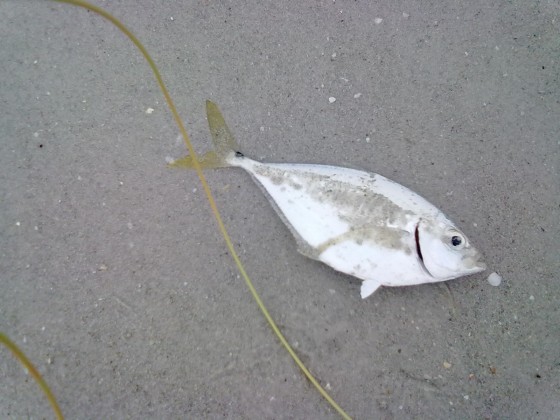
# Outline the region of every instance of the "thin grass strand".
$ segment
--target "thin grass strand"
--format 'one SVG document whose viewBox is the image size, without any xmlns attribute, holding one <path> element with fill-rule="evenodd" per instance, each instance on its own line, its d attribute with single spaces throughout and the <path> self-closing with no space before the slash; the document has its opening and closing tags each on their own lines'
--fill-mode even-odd
<svg viewBox="0 0 560 420">
<path fill-rule="evenodd" d="M 48 385 L 34 366 L 21 349 L 12 341 L 4 333 L 0 332 L 0 342 L 8 348 L 33 377 L 45 395 L 51 406 L 58 420 L 63 420 L 64 418 L 61 410 L 54 395 L 51 391 Z"/>
<path fill-rule="evenodd" d="M 119 20 L 103 9 L 88 2 L 80 0 L 54 0 L 62 3 L 66 3 L 88 9 L 106 19 L 112 23 L 127 36 L 140 51 L 150 66 L 182 135 L 190 156 L 192 156 L 193 166 L 199 178 L 212 211 L 230 254 L 259 308 L 277 337 L 300 369 L 317 390 L 344 419 L 352 418 L 339 406 L 314 377 L 297 355 L 280 330 L 262 301 L 233 246 L 232 242 L 223 222 L 193 146 L 187 133 L 184 124 L 164 83 L 156 64 L 140 41 Z"/>
</svg>

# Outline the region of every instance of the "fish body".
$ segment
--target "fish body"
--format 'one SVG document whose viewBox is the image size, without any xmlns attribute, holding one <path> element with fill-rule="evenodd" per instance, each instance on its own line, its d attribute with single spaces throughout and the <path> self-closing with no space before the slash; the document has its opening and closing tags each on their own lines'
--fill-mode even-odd
<svg viewBox="0 0 560 420">
<path fill-rule="evenodd" d="M 480 254 L 470 243 L 467 238 L 439 209 L 411 190 L 378 174 L 347 168 L 313 164 L 263 163 L 248 158 L 240 152 L 216 105 L 207 101 L 207 115 L 216 150 L 206 154 L 201 160 L 202 167 L 239 167 L 248 172 L 266 195 L 270 202 L 296 239 L 299 252 L 308 257 L 323 262 L 336 270 L 362 279 L 361 295 L 364 299 L 382 286 L 402 286 L 443 281 L 482 271 L 487 268 L 480 260 Z M 174 162 L 171 167 L 192 167 L 190 156 Z"/>
</svg>

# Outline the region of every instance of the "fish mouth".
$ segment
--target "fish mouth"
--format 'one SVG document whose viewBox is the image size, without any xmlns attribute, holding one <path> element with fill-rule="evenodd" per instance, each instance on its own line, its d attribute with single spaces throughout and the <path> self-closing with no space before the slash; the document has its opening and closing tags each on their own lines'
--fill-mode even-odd
<svg viewBox="0 0 560 420">
<path fill-rule="evenodd" d="M 487 264 L 480 260 L 481 256 L 479 255 L 475 255 L 477 256 L 472 257 L 467 260 L 468 266 L 470 266 L 470 273 L 476 273 L 484 271 L 487 269 Z"/>
<path fill-rule="evenodd" d="M 469 252 L 463 259 L 463 263 L 466 268 L 470 274 L 478 273 L 487 270 L 487 264 L 482 261 L 482 256 L 480 252 L 475 248 L 471 246 Z"/>
</svg>

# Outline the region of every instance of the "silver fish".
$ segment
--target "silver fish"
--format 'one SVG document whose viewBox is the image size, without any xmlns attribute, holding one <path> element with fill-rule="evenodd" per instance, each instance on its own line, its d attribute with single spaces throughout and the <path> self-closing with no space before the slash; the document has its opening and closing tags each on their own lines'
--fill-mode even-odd
<svg viewBox="0 0 560 420">
<path fill-rule="evenodd" d="M 200 159 L 202 168 L 240 167 L 247 171 L 263 191 L 278 214 L 294 235 L 300 254 L 322 262 L 339 271 L 362 279 L 361 297 L 365 299 L 381 286 L 403 286 L 444 281 L 480 272 L 486 269 L 479 252 L 472 246 L 467 238 L 439 209 L 411 190 L 380 175 L 342 167 L 308 164 L 285 164 L 263 163 L 250 159 L 241 153 L 217 106 L 207 100 L 207 117 L 215 148 Z M 192 168 L 192 159 L 188 156 L 170 163 L 171 167 Z"/>
</svg>

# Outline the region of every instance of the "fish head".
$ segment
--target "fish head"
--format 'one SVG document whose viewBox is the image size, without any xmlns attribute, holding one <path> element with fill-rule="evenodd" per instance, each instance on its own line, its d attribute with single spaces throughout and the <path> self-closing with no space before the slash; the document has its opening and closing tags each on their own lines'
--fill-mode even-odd
<svg viewBox="0 0 560 420">
<path fill-rule="evenodd" d="M 422 219 L 418 222 L 415 235 L 418 255 L 426 271 L 434 278 L 434 282 L 443 281 L 476 273 L 486 270 L 486 265 L 481 260 L 481 255 L 477 249 L 471 245 L 466 235 L 446 219 L 444 221 L 438 220 L 433 221 Z"/>
</svg>

